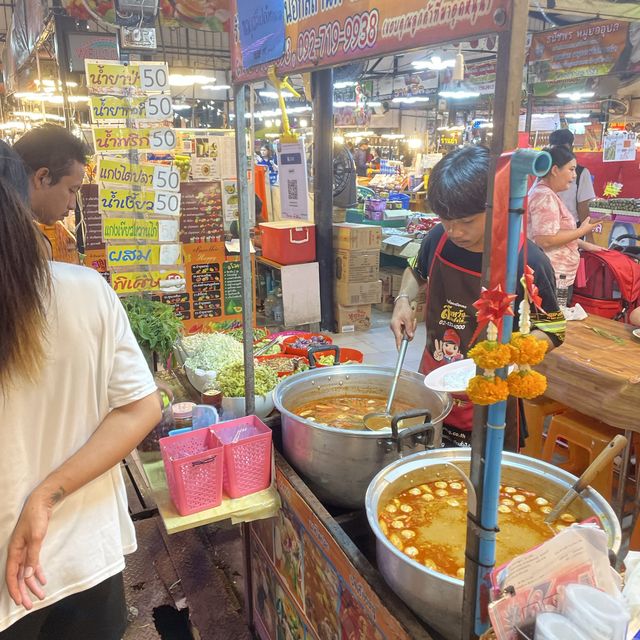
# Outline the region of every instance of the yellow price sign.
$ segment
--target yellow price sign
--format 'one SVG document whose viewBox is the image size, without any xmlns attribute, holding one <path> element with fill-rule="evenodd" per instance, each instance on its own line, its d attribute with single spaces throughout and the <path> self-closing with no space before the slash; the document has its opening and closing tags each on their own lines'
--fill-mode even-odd
<svg viewBox="0 0 640 640">
<path fill-rule="evenodd" d="M 105 241 L 120 241 L 143 240 L 156 241 L 160 240 L 160 221 L 156 220 L 143 220 L 123 218 L 105 218 L 103 221 L 103 234 Z"/>
<path fill-rule="evenodd" d="M 142 187 L 152 188 L 153 184 L 155 165 L 149 164 L 133 164 L 126 160 L 100 158 L 99 162 L 97 178 L 98 182 L 117 185 L 127 185 L 136 184 Z"/>
<path fill-rule="evenodd" d="M 111 281 L 111 285 L 116 293 L 121 294 L 132 293 L 146 291 L 154 291 L 177 292 L 184 290 L 185 280 L 183 271 L 179 270 L 154 270 L 150 271 L 140 271 L 116 273 L 112 273 Z"/>
</svg>

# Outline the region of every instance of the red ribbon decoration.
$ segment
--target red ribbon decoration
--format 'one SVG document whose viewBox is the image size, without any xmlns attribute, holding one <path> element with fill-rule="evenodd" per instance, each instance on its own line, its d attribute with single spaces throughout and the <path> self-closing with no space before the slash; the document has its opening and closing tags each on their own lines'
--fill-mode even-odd
<svg viewBox="0 0 640 640">
<path fill-rule="evenodd" d="M 504 317 L 508 315 L 514 316 L 514 311 L 512 307 L 512 303 L 516 298 L 516 294 L 509 294 L 502 290 L 502 286 L 498 285 L 492 289 L 483 288 L 480 297 L 473 305 L 477 310 L 477 327 L 469 343 L 473 344 L 482 330 L 492 321 L 496 326 L 500 335 L 502 327 Z"/>
<path fill-rule="evenodd" d="M 527 264 L 525 264 L 523 277 L 526 291 L 530 302 L 532 304 L 542 313 L 546 313 L 542 307 L 542 299 L 539 293 L 539 290 L 534 281 L 534 270 Z"/>
</svg>

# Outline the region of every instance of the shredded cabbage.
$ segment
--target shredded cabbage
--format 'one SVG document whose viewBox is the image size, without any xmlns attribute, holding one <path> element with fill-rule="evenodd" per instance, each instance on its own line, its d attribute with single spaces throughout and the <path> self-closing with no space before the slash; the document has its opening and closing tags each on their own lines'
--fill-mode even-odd
<svg viewBox="0 0 640 640">
<path fill-rule="evenodd" d="M 226 366 L 243 359 L 243 345 L 228 335 L 218 333 L 200 333 L 182 338 L 183 347 L 189 356 L 184 364 L 192 369 L 199 369 L 219 372 Z"/>
</svg>

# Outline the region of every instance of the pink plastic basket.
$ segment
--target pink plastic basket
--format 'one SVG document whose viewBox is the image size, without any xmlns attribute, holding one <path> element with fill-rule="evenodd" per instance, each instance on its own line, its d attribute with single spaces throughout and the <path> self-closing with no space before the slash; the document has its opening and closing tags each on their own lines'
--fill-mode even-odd
<svg viewBox="0 0 640 640">
<path fill-rule="evenodd" d="M 271 471 L 272 431 L 255 415 L 245 417 L 217 424 L 209 429 L 224 443 L 224 491 L 231 498 L 237 498 L 266 489 L 270 485 Z"/>
<path fill-rule="evenodd" d="M 173 502 L 180 515 L 187 515 L 218 506 L 222 503 L 223 459 L 223 444 L 210 429 L 201 429 L 182 434 L 163 438 L 159 440 L 166 474 L 169 491 Z"/>
</svg>

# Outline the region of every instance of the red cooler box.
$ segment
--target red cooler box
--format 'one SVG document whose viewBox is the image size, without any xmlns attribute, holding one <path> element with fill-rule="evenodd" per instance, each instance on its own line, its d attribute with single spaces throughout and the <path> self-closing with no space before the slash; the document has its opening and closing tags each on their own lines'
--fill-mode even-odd
<svg viewBox="0 0 640 640">
<path fill-rule="evenodd" d="M 304 221 L 296 221 L 282 220 L 260 224 L 262 235 L 262 251 L 263 257 L 283 265 L 288 265 L 315 262 L 316 256 L 315 224 Z"/>
</svg>

